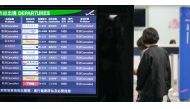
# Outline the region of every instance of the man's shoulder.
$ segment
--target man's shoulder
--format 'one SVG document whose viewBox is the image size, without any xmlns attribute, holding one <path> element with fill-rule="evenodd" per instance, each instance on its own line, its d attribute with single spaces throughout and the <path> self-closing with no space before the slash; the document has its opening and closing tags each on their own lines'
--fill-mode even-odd
<svg viewBox="0 0 190 109">
<path fill-rule="evenodd" d="M 168 54 L 167 50 L 161 47 L 152 47 L 148 49 L 145 51 L 145 55 L 146 54 L 152 55 L 151 54 L 153 55 L 160 54 L 167 54 L 168 56 Z"/>
</svg>

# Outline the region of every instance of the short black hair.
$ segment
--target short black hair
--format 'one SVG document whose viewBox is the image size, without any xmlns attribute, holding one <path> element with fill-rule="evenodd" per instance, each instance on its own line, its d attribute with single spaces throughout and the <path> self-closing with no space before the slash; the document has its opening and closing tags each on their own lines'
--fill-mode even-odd
<svg viewBox="0 0 190 109">
<path fill-rule="evenodd" d="M 171 39 L 169 43 L 170 44 L 176 44 L 176 40 L 175 39 Z"/>
<path fill-rule="evenodd" d="M 137 41 L 137 45 L 139 49 L 143 50 L 147 48 L 144 44 L 142 39 L 142 35 Z"/>
<path fill-rule="evenodd" d="M 146 28 L 143 32 L 142 39 L 144 44 L 153 44 L 157 43 L 159 39 L 159 35 L 156 29 L 155 29 L 151 27 L 150 28 Z"/>
</svg>

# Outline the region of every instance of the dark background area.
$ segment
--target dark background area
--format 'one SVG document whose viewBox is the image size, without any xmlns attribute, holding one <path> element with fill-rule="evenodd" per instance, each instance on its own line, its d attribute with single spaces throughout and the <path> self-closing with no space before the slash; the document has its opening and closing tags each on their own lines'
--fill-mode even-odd
<svg viewBox="0 0 190 109">
<path fill-rule="evenodd" d="M 134 9 L 134 27 L 145 27 L 146 25 L 146 10 L 144 9 Z"/>
<path fill-rule="evenodd" d="M 16 101 L 14 102 L 23 101 L 23 102 L 30 101 L 36 101 L 40 102 L 43 101 L 47 102 L 52 101 L 106 101 L 122 101 L 133 102 L 133 33 L 134 29 L 133 26 L 133 22 L 134 6 L 0 6 L 0 9 L 8 9 L 12 10 L 17 9 L 49 9 L 47 10 L 54 9 L 95 9 L 97 12 L 97 95 L 54 95 L 20 94 L 0 94 L 0 101 Z M 108 15 L 117 15 L 117 17 L 110 19 Z"/>
</svg>

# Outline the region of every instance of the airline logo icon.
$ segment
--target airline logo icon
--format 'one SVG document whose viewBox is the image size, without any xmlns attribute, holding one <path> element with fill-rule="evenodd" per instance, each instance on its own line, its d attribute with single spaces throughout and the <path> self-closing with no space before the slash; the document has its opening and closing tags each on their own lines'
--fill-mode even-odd
<svg viewBox="0 0 190 109">
<path fill-rule="evenodd" d="M 38 50 L 24 50 L 23 49 L 22 54 L 36 54 L 37 55 L 38 54 Z"/>
<path fill-rule="evenodd" d="M 37 55 L 31 55 L 33 56 L 28 55 L 24 55 L 22 56 L 23 60 L 38 60 L 39 58 L 39 56 Z"/>
<path fill-rule="evenodd" d="M 22 61 L 22 65 L 38 65 L 38 61 Z"/>
<path fill-rule="evenodd" d="M 22 24 L 22 28 L 38 28 L 40 26 L 37 24 Z"/>
<path fill-rule="evenodd" d="M 23 36 L 22 34 L 22 39 L 38 39 L 38 35 L 25 34 Z"/>
<path fill-rule="evenodd" d="M 95 10 L 93 10 L 85 14 L 87 16 L 91 15 L 91 16 L 95 15 Z"/>
<path fill-rule="evenodd" d="M 32 70 L 38 70 L 38 66 L 23 66 L 23 68 L 22 66 L 23 70 L 27 70 L 32 71 L 30 70 L 34 71 Z"/>
<path fill-rule="evenodd" d="M 24 45 L 23 44 L 22 49 L 38 49 L 38 45 Z"/>
<path fill-rule="evenodd" d="M 23 76 L 23 81 L 38 81 L 39 79 L 39 77 L 37 76 Z"/>
<path fill-rule="evenodd" d="M 38 71 L 24 71 L 23 70 L 22 75 L 38 75 L 39 74 Z"/>
<path fill-rule="evenodd" d="M 22 29 L 22 33 L 36 33 L 37 34 L 38 33 L 38 29 Z"/>
<path fill-rule="evenodd" d="M 38 44 L 40 42 L 37 40 L 22 40 L 22 44 Z"/>
</svg>

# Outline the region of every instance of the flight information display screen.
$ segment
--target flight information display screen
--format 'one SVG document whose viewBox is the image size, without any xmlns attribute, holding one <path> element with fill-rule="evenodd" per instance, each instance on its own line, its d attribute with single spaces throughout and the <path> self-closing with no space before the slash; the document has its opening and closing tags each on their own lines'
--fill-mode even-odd
<svg viewBox="0 0 190 109">
<path fill-rule="evenodd" d="M 96 10 L 0 10 L 0 93 L 12 93 L 45 94 L 96 94 Z"/>
</svg>

